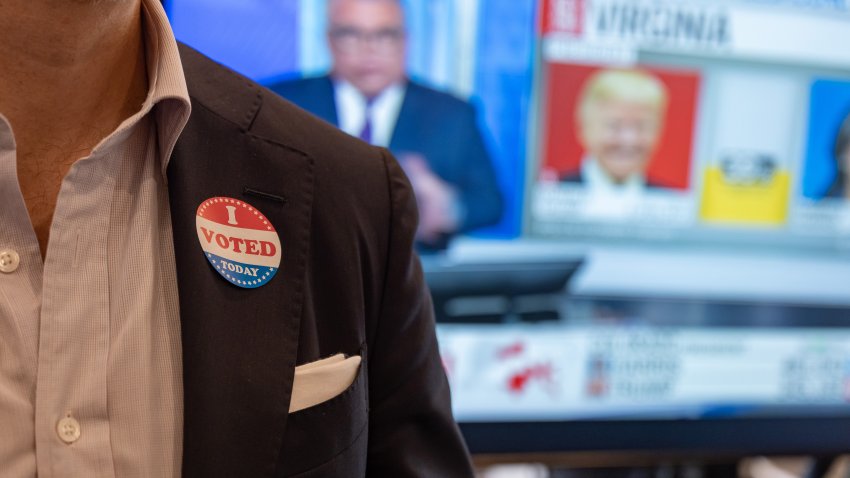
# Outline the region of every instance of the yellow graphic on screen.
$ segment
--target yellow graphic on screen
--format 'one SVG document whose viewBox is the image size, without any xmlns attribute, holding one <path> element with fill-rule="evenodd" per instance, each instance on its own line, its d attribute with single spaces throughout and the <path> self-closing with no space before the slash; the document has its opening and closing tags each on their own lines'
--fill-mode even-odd
<svg viewBox="0 0 850 478">
<path fill-rule="evenodd" d="M 779 165 L 772 156 L 756 153 L 735 153 L 724 155 L 718 163 L 705 169 L 704 184 L 701 212 L 701 218 L 706 221 L 764 226 L 782 226 L 786 221 L 788 214 L 790 191 L 790 173 Z"/>
</svg>

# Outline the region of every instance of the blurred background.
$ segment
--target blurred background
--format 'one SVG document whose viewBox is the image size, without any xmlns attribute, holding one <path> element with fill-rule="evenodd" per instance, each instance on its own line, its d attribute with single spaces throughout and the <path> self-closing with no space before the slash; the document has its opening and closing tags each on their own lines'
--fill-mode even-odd
<svg viewBox="0 0 850 478">
<path fill-rule="evenodd" d="M 813 476 L 846 474 L 845 462 L 836 458 L 850 446 L 850 59 L 850 1 L 836 0 L 166 0 L 165 5 L 179 39 L 353 135 L 391 150 L 404 167 L 417 193 L 421 222 L 417 243 L 434 300 L 443 361 L 452 387 L 454 411 L 483 476 Z M 539 462 L 536 466 L 492 468 L 495 464 Z"/>
</svg>

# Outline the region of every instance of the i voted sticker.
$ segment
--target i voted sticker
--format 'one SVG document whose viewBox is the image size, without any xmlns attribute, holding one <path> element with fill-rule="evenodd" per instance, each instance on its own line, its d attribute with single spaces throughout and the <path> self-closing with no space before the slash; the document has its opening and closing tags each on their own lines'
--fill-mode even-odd
<svg viewBox="0 0 850 478">
<path fill-rule="evenodd" d="M 270 221 L 258 210 L 251 205 L 236 199 L 224 197 L 214 197 L 203 202 L 198 208 L 196 215 L 196 225 L 198 238 L 207 259 L 219 274 L 234 285 L 244 288 L 255 288 L 265 285 L 275 276 L 281 261 L 281 246 L 279 236 Z"/>
</svg>

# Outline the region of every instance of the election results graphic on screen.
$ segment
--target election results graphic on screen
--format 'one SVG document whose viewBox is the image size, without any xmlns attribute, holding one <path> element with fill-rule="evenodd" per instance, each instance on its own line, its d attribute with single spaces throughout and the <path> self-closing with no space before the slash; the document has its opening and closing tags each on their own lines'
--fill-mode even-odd
<svg viewBox="0 0 850 478">
<path fill-rule="evenodd" d="M 850 15 L 845 2 L 739 1 L 546 0 L 540 3 L 538 23 L 539 59 L 535 84 L 538 102 L 530 135 L 535 138 L 534 158 L 529 158 L 527 204 L 529 232 L 537 237 L 643 239 L 732 244 L 750 243 L 813 248 L 847 248 L 850 243 L 850 204 L 847 184 L 850 177 L 850 124 L 850 54 L 835 40 L 850 41 Z"/>
</svg>

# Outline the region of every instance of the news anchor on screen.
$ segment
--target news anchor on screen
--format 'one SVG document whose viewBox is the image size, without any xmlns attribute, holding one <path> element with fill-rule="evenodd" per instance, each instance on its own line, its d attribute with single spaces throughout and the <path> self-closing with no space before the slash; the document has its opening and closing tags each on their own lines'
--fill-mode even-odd
<svg viewBox="0 0 850 478">
<path fill-rule="evenodd" d="M 577 104 L 576 115 L 577 136 L 585 152 L 579 169 L 566 173 L 560 180 L 566 183 L 578 183 L 598 194 L 605 193 L 616 196 L 640 195 L 645 189 L 666 187 L 649 179 L 646 173 L 659 142 L 664 123 L 668 101 L 668 93 L 663 83 L 651 73 L 636 69 L 605 69 L 596 73 L 587 80 L 583 87 Z"/>
<path fill-rule="evenodd" d="M 446 247 L 451 236 L 495 223 L 502 216 L 503 200 L 491 159 L 478 126 L 474 107 L 470 103 L 411 81 L 405 70 L 407 42 L 403 8 L 399 0 L 330 0 L 328 7 L 328 40 L 333 61 L 331 72 L 323 76 L 282 82 L 269 86 L 272 90 L 350 134 L 372 144 L 389 148 L 401 162 L 414 187 L 421 218 L 416 240 L 420 250 L 438 250 Z"/>
</svg>

